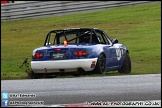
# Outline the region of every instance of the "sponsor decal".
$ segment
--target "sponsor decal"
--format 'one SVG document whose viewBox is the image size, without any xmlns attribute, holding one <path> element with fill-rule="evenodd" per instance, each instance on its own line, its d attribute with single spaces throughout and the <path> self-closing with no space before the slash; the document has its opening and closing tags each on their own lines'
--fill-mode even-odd
<svg viewBox="0 0 162 108">
<path fill-rule="evenodd" d="M 116 48 L 116 53 L 118 62 L 121 58 L 122 52 L 120 49 L 121 48 Z"/>
</svg>

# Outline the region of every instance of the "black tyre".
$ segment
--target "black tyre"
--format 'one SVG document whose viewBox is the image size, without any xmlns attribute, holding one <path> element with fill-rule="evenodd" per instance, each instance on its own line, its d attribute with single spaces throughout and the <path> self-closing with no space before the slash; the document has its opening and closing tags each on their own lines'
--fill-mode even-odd
<svg viewBox="0 0 162 108">
<path fill-rule="evenodd" d="M 98 58 L 96 66 L 94 70 L 94 73 L 101 74 L 105 74 L 106 72 L 106 56 L 105 58 L 104 54 L 100 54 Z"/>
<path fill-rule="evenodd" d="M 130 73 L 131 71 L 131 61 L 128 53 L 126 53 L 126 56 L 123 62 L 123 63 L 122 67 L 117 71 L 120 73 Z"/>
</svg>

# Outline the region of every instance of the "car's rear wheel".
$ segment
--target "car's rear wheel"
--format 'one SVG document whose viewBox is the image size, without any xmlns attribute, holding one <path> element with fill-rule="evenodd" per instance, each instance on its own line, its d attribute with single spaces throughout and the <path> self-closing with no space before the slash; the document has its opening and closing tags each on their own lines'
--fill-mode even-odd
<svg viewBox="0 0 162 108">
<path fill-rule="evenodd" d="M 126 74 L 131 72 L 131 61 L 128 53 L 126 53 L 125 59 L 124 59 L 122 67 L 117 71 L 120 73 L 126 73 Z"/>
<path fill-rule="evenodd" d="M 94 73 L 101 74 L 105 74 L 106 72 L 106 58 L 104 54 L 100 54 L 98 58 L 96 66 L 94 70 Z"/>
</svg>

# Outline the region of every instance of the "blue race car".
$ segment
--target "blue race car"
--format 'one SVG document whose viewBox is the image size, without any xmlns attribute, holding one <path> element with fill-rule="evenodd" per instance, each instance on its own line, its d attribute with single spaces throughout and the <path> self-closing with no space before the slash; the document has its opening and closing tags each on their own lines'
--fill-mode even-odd
<svg viewBox="0 0 162 108">
<path fill-rule="evenodd" d="M 33 51 L 31 65 L 32 71 L 30 75 L 33 78 L 38 78 L 42 74 L 64 73 L 73 72 L 88 72 L 90 71 L 96 73 L 104 74 L 109 71 L 119 70 L 119 73 L 130 73 L 131 71 L 131 62 L 128 49 L 122 44 L 119 44 L 117 39 L 113 39 L 111 40 L 105 32 L 96 28 L 68 28 L 70 29 L 58 30 L 53 30 L 48 33 L 45 40 L 44 45 L 44 46 L 37 48 Z"/>
</svg>

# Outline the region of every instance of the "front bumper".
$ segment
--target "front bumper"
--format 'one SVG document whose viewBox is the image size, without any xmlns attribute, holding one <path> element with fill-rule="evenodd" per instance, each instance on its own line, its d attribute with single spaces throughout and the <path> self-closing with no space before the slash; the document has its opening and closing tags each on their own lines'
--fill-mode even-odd
<svg viewBox="0 0 162 108">
<path fill-rule="evenodd" d="M 92 64 L 93 66 L 95 62 L 96 65 L 97 61 L 97 58 L 93 58 L 89 59 L 78 59 L 68 60 L 64 60 L 48 61 L 31 61 L 31 67 L 34 73 L 50 73 L 61 72 L 63 70 L 65 72 L 73 72 L 78 71 L 79 68 L 81 68 L 85 70 L 86 71 L 92 71 L 94 69 L 94 65 L 92 68 Z"/>
</svg>

